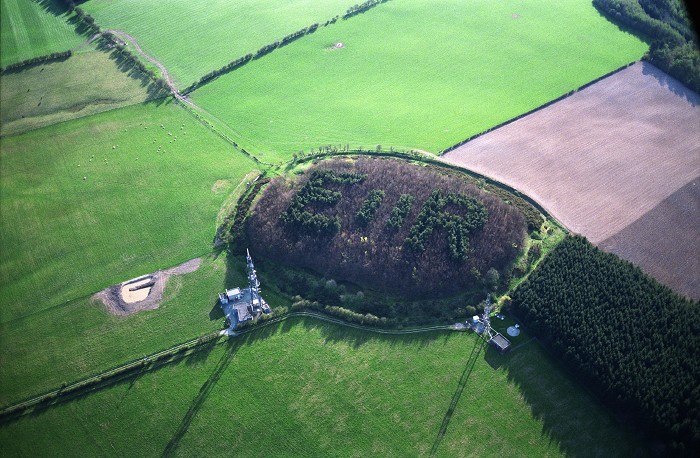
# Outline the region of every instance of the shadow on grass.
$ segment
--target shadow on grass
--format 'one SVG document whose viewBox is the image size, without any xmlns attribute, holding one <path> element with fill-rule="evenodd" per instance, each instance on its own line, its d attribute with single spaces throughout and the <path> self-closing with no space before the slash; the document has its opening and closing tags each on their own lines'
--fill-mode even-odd
<svg viewBox="0 0 700 458">
<path fill-rule="evenodd" d="M 212 390 L 231 363 L 236 352 L 240 345 L 236 342 L 230 341 L 226 343 L 227 347 L 226 350 L 219 360 L 215 368 L 209 377 L 202 386 L 199 391 L 182 420 L 178 428 L 167 445 L 162 454 L 163 457 L 172 456 L 177 449 L 181 440 L 187 432 L 192 422 L 208 397 Z"/>
<path fill-rule="evenodd" d="M 33 0 L 41 6 L 44 11 L 55 16 L 63 16 L 69 14 L 68 8 L 63 2 L 55 0 Z M 75 3 L 80 3 L 79 1 Z"/>
<path fill-rule="evenodd" d="M 441 442 L 444 437 L 452 417 L 467 383 L 481 352 L 486 344 L 482 339 L 478 338 L 474 340 L 474 345 L 458 383 L 457 389 L 453 395 L 451 402 L 446 412 L 436 438 L 432 446 L 430 454 L 431 458 L 435 456 Z"/>
<path fill-rule="evenodd" d="M 209 313 L 209 317 L 210 321 L 215 321 L 220 320 L 224 318 L 224 314 L 220 304 L 218 298 L 212 303 L 212 308 Z"/>
<path fill-rule="evenodd" d="M 512 352 L 502 355 L 489 345 L 483 357 L 492 369 L 505 371 L 508 383 L 514 385 L 529 408 L 532 417 L 542 424 L 541 435 L 557 446 L 562 454 L 568 456 L 649 456 L 649 444 L 625 422 L 618 418 L 583 386 L 564 371 L 560 363 L 547 354 L 538 341 L 532 339 Z M 499 386 L 494 386 L 492 390 L 500 390 Z"/>
</svg>

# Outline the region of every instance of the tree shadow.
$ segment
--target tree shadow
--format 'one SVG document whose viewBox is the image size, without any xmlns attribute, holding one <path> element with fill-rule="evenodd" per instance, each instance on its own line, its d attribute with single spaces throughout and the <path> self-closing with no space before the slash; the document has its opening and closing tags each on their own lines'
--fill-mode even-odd
<svg viewBox="0 0 700 458">
<path fill-rule="evenodd" d="M 76 15 L 71 13 L 66 5 L 59 1 L 53 0 L 31 0 L 36 2 L 44 11 L 50 14 L 63 19 L 69 24 L 73 26 L 76 34 L 89 38 L 92 34 L 92 30 L 87 27 Z M 79 1 L 75 1 L 77 7 L 85 1 L 77 0 Z"/>
<path fill-rule="evenodd" d="M 69 13 L 68 7 L 60 1 L 52 0 L 32 0 L 41 6 L 44 11 L 55 16 L 63 16 Z"/>
<path fill-rule="evenodd" d="M 641 62 L 643 75 L 651 75 L 659 84 L 659 85 L 671 91 L 672 93 L 685 99 L 691 106 L 696 107 L 700 105 L 700 96 L 676 79 L 667 74 L 649 62 L 644 61 Z"/>
<path fill-rule="evenodd" d="M 561 362 L 553 359 L 543 348 L 537 340 L 533 339 L 514 351 L 502 355 L 489 345 L 483 357 L 492 369 L 505 371 L 507 382 L 517 388 L 522 398 L 529 408 L 531 416 L 542 424 L 541 435 L 557 446 L 561 454 L 568 456 L 611 456 L 615 453 L 621 453 L 627 456 L 650 456 L 651 445 L 624 419 L 602 404 L 587 388 L 569 374 L 565 372 Z M 630 444 L 628 449 L 621 452 L 620 444 Z"/>
<path fill-rule="evenodd" d="M 135 80 L 147 91 L 147 100 L 161 100 L 161 102 L 170 95 L 169 90 L 159 85 L 147 74 L 137 68 L 134 63 L 131 57 L 107 40 L 100 37 L 94 42 L 97 50 L 108 54 L 109 58 L 114 62 L 118 70 Z"/>
</svg>

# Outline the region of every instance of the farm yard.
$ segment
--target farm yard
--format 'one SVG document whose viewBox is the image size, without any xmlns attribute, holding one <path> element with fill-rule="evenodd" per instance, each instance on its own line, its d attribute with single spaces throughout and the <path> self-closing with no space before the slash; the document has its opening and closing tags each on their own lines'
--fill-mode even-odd
<svg viewBox="0 0 700 458">
<path fill-rule="evenodd" d="M 402 336 L 384 336 L 304 319 L 291 319 L 194 354 L 180 362 L 142 373 L 102 391 L 29 416 L 0 429 L 0 452 L 31 456 L 50 446 L 69 454 L 110 455 L 116 450 L 129 455 L 195 455 L 206 449 L 209 455 L 266 456 L 316 456 L 375 455 L 428 456 L 434 448 L 437 456 L 467 456 L 484 451 L 484 442 L 489 444 L 488 454 L 503 456 L 563 456 L 583 449 L 594 455 L 629 456 L 646 445 L 623 432 L 606 410 L 560 371 L 536 342 L 527 343 L 516 353 L 501 357 L 492 349 L 486 349 L 474 335 L 437 333 Z M 57 428 L 63 433 L 51 438 L 41 431 Z M 455 414 L 445 415 L 456 399 Z M 518 343 L 526 343 L 530 336 L 520 335 Z M 448 424 L 445 434 L 439 434 L 444 421 Z M 264 429 L 265 440 L 256 440 Z M 137 422 L 138 428 L 125 428 Z M 470 360 L 471 351 L 479 356 Z"/>
<path fill-rule="evenodd" d="M 693 298 L 699 298 L 697 248 L 700 232 L 697 193 L 690 184 L 700 176 L 700 135 L 696 132 L 700 121 L 700 97 L 647 63 L 637 63 L 544 109 L 473 140 L 443 156 L 444 160 L 470 169 L 510 185 L 536 200 L 572 231 L 635 263 L 664 283 Z M 675 199 L 685 202 L 681 208 L 674 204 Z M 645 241 L 639 246 L 633 241 Z"/>
<path fill-rule="evenodd" d="M 51 0 L 7 0 L 0 3 L 0 46 L 3 50 L 0 54 L 0 66 L 5 67 L 10 64 L 36 57 L 58 52 L 66 51 L 82 43 L 85 39 L 75 33 L 75 27 L 68 22 L 70 15 L 59 3 Z"/>
<path fill-rule="evenodd" d="M 82 5 L 85 11 L 93 16 L 99 24 L 106 28 L 122 30 L 135 37 L 144 50 L 159 59 L 169 70 L 180 90 L 193 83 L 201 77 L 248 53 L 254 53 L 260 48 L 298 30 L 316 23 L 322 23 L 336 16 L 341 15 L 356 2 L 352 0 L 296 0 L 281 2 L 274 0 L 247 0 L 232 2 L 225 0 L 200 0 L 194 3 L 186 0 L 172 0 L 165 2 L 154 0 L 91 0 Z"/>
<path fill-rule="evenodd" d="M 618 316 L 635 315 L 633 294 L 610 293 L 617 286 L 604 265 L 629 270 L 634 295 L 643 292 L 647 314 L 665 297 L 663 316 L 681 320 L 673 304 L 694 307 L 632 266 L 569 235 L 566 226 L 693 298 L 700 295 L 699 231 L 700 199 L 700 97 L 644 60 L 652 57 L 672 74 L 693 74 L 669 54 L 692 56 L 692 36 L 667 52 L 650 36 L 616 24 L 615 8 L 638 0 L 538 2 L 466 0 L 239 0 L 172 0 L 4 0 L 0 7 L 0 66 L 15 65 L 0 74 L 0 456 L 124 456 L 646 456 L 700 446 L 700 438 L 675 429 L 673 443 L 663 428 L 686 427 L 700 407 L 694 395 L 672 417 L 654 404 L 660 432 L 650 431 L 571 369 L 591 362 L 586 351 L 560 358 L 576 339 L 548 340 L 537 321 L 515 321 L 520 309 L 536 315 L 549 295 L 561 316 L 554 326 L 571 319 L 569 294 L 584 308 L 591 297 L 602 307 L 615 298 Z M 627 333 L 627 320 L 608 320 L 606 334 L 634 344 L 643 366 L 655 350 L 684 355 L 674 367 L 686 388 L 696 345 L 676 345 L 677 331 L 693 324 Z M 223 316 L 219 293 L 256 280 L 271 309 L 237 326 Z M 501 355 L 471 330 L 472 317 L 493 311 L 492 330 L 511 337 L 512 351 Z M 624 66 L 624 70 L 441 156 L 441 151 L 548 103 Z M 589 274 L 573 261 L 572 238 L 604 259 Z M 660 25 L 688 35 L 682 9 L 659 21 Z M 600 371 L 613 370 L 623 349 L 615 350 Z M 255 257 L 256 276 L 246 271 L 246 249 Z M 569 289 L 566 272 L 586 275 Z M 653 336 L 653 344 L 635 344 L 636 335 Z M 566 266 L 551 269 L 555 257 Z"/>
<path fill-rule="evenodd" d="M 424 150 L 434 153 L 551 100 L 642 56 L 647 46 L 635 36 L 622 32 L 598 13 L 588 0 L 570 0 L 558 2 L 465 2 L 461 0 L 403 0 L 384 3 L 362 14 L 322 29 L 218 79 L 192 93 L 192 99 L 234 130 L 237 143 L 271 163 L 289 158 L 294 153 L 326 145 L 342 145 Z"/>
</svg>

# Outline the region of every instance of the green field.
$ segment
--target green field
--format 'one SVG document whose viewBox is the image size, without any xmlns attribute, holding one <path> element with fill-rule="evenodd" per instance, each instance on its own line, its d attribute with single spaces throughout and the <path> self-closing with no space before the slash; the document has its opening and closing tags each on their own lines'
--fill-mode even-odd
<svg viewBox="0 0 700 458">
<path fill-rule="evenodd" d="M 10 73 L 0 77 L 0 135 L 10 135 L 68 120 L 89 115 L 127 105 L 145 101 L 149 97 L 143 81 L 127 76 L 107 54 L 87 48 L 87 52 L 78 53 L 64 61 L 35 66 L 18 73 Z"/>
<path fill-rule="evenodd" d="M 181 88 L 194 82 L 204 75 L 248 53 L 253 53 L 263 46 L 316 22 L 322 23 L 345 12 L 347 8 L 355 4 L 356 0 L 296 0 L 281 2 L 277 0 L 241 0 L 234 2 L 227 0 L 199 0 L 195 2 L 184 0 L 159 1 L 155 0 L 91 0 L 81 6 L 104 28 L 123 30 L 136 38 L 145 51 L 160 60 L 167 68 Z"/>
<path fill-rule="evenodd" d="M 152 371 L 99 392 L 22 419 L 0 428 L 0 452 L 5 456 L 36 455 L 49 450 L 62 455 L 87 455 L 154 456 L 172 453 L 179 456 L 427 456 L 434 448 L 439 456 L 630 456 L 644 445 L 621 430 L 603 407 L 557 369 L 535 341 L 503 357 L 489 349 L 479 352 L 474 364 L 467 364 L 479 341 L 473 334 L 441 333 L 406 336 L 384 336 L 323 324 L 313 319 L 292 319 L 281 324 L 220 345 L 175 364 Z M 523 334 L 515 340 L 524 344 L 529 338 Z M 57 436 L 46 431 L 62 431 Z"/>
<path fill-rule="evenodd" d="M 621 66 L 640 58 L 648 47 L 636 37 L 623 32 L 600 15 L 588 0 L 549 2 L 434 0 L 394 0 L 353 18 L 336 23 L 222 77 L 192 93 L 195 102 L 229 125 L 237 134 L 237 141 L 249 150 L 277 161 L 295 152 L 329 144 L 350 146 L 414 148 L 435 152 L 540 105 Z M 341 42 L 345 48 L 329 50 L 330 45 Z"/>
<path fill-rule="evenodd" d="M 10 64 L 40 56 L 68 50 L 87 40 L 75 33 L 75 27 L 67 22 L 69 16 L 59 2 L 52 0 L 3 0 L 0 4 L 0 47 L 2 51 L 0 55 L 0 66 L 4 67 Z"/>
<path fill-rule="evenodd" d="M 0 270 L 0 322 L 4 323 L 98 291 L 107 286 L 211 252 L 218 212 L 226 197 L 256 165 L 209 131 L 184 109 L 169 104 L 159 105 L 152 103 L 136 105 L 2 139 L 0 147 L 0 205 L 3 217 L 0 226 L 0 244 L 3 248 Z"/>
<path fill-rule="evenodd" d="M 119 317 L 108 313 L 103 305 L 88 298 L 82 298 L 0 325 L 0 341 L 13 343 L 0 346 L 0 387 L 0 406 L 5 406 L 60 386 L 64 381 L 69 383 L 210 332 L 223 329 L 223 315 L 217 302 L 217 294 L 227 287 L 245 284 L 244 260 L 238 257 L 229 262 L 224 254 L 216 258 L 206 257 L 198 270 L 187 275 L 171 277 L 159 308 L 151 311 L 142 311 L 126 317 Z M 269 290 L 265 294 L 276 304 L 284 305 L 285 301 Z M 37 352 L 39 341 L 41 350 Z"/>
</svg>

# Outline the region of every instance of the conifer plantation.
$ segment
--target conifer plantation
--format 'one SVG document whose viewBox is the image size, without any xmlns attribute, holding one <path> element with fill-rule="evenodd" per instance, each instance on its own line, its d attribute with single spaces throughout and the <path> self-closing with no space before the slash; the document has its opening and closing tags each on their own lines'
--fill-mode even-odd
<svg viewBox="0 0 700 458">
<path fill-rule="evenodd" d="M 514 292 L 512 308 L 532 332 L 564 362 L 586 386 L 592 387 L 605 400 L 630 420 L 639 424 L 674 448 L 674 452 L 686 452 L 700 448 L 700 349 L 700 305 L 678 295 L 646 275 L 637 267 L 610 254 L 602 252 L 582 237 L 573 236 L 566 239 L 542 262 L 537 270 Z"/>
</svg>

